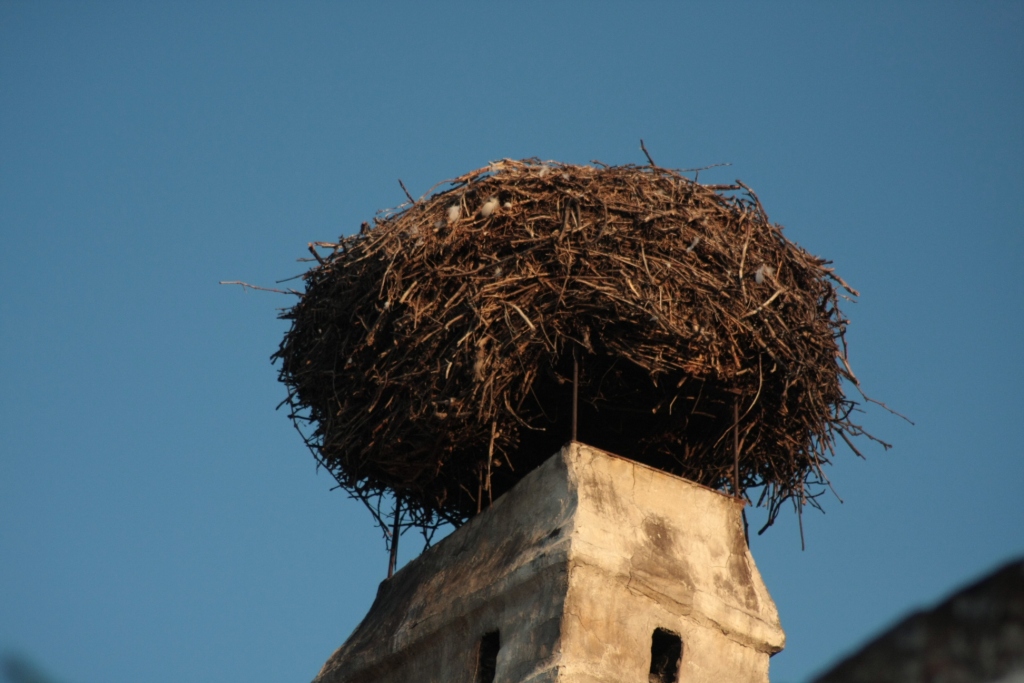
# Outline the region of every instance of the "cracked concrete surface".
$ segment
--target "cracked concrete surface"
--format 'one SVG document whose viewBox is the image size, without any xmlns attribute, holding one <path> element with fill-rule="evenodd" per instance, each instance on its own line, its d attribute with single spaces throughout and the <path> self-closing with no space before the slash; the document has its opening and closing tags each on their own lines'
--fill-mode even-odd
<svg viewBox="0 0 1024 683">
<path fill-rule="evenodd" d="M 495 683 L 616 683 L 648 680 L 653 632 L 658 627 L 680 635 L 684 646 L 678 680 L 723 683 L 768 682 L 768 657 L 783 648 L 784 638 L 776 610 L 744 541 L 740 502 L 721 493 L 579 443 L 571 443 L 525 478 L 490 508 L 384 582 L 368 615 L 324 666 L 314 683 L 413 682 L 474 683 L 478 643 L 485 632 L 500 631 Z"/>
</svg>

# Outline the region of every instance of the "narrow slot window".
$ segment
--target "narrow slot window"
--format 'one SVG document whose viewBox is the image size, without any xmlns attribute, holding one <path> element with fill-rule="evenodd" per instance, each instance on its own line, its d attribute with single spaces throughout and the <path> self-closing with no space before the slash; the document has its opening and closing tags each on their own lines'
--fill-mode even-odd
<svg viewBox="0 0 1024 683">
<path fill-rule="evenodd" d="M 651 659 L 649 683 L 677 683 L 680 663 L 682 656 L 682 640 L 678 634 L 658 627 L 652 634 Z"/>
<path fill-rule="evenodd" d="M 478 651 L 478 655 L 476 683 L 491 683 L 495 680 L 497 657 L 500 646 L 499 631 L 494 631 L 485 634 L 481 639 Z"/>
</svg>

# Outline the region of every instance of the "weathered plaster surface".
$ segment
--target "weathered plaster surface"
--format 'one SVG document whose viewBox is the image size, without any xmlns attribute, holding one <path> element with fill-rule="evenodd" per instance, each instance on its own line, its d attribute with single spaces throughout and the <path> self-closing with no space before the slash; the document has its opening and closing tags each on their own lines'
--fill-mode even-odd
<svg viewBox="0 0 1024 683">
<path fill-rule="evenodd" d="M 647 683 L 653 631 L 658 627 L 678 633 L 684 642 L 679 681 L 728 683 L 767 682 L 768 655 L 783 649 L 784 637 L 775 608 L 744 541 L 740 503 L 716 491 L 578 443 L 569 444 L 481 514 L 383 583 L 369 614 L 323 668 L 314 683 L 473 683 L 477 648 L 483 634 L 498 629 L 501 639 L 495 683 Z"/>
</svg>

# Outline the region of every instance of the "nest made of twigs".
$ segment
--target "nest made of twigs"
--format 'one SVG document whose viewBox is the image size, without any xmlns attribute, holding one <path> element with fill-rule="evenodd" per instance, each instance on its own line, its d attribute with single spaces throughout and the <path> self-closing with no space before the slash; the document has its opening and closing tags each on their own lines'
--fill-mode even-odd
<svg viewBox="0 0 1024 683">
<path fill-rule="evenodd" d="M 357 235 L 310 246 L 318 262 L 304 276 L 306 288 L 297 304 L 282 315 L 292 323 L 276 355 L 294 419 L 317 458 L 349 493 L 373 505 L 383 494 L 394 493 L 414 526 L 464 522 L 570 439 L 573 367 L 578 367 L 579 440 L 710 486 L 740 493 L 762 486 L 756 502 L 768 506 L 770 524 L 784 501 L 813 502 L 812 484 L 821 484 L 837 440 L 865 434 L 849 417 L 856 403 L 844 395 L 842 378 L 857 383 L 847 361 L 839 288 L 856 295 L 827 265 L 786 239 L 745 185 L 702 185 L 678 172 L 650 165 L 609 167 L 505 160 L 457 178 L 443 191 L 380 215 Z"/>
</svg>

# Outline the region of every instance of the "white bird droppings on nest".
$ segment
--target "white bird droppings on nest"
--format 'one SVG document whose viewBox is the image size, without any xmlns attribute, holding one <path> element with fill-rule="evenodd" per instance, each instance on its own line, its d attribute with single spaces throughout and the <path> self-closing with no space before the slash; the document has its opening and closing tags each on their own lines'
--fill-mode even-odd
<svg viewBox="0 0 1024 683">
<path fill-rule="evenodd" d="M 478 213 L 484 218 L 491 216 L 495 211 L 499 205 L 498 197 L 491 196 L 480 208 Z"/>
</svg>

